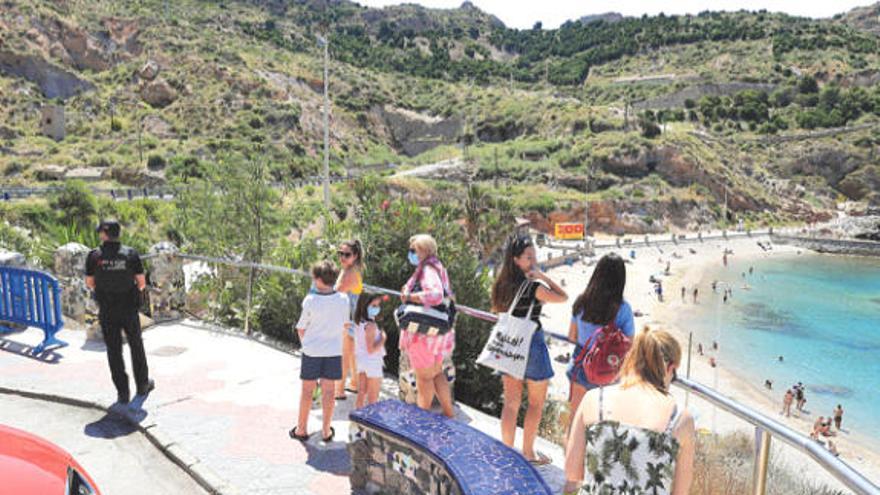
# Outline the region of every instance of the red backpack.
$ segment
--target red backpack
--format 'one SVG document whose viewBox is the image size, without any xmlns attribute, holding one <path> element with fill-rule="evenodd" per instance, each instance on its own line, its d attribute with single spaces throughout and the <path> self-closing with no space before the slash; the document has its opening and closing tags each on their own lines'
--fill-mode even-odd
<svg viewBox="0 0 880 495">
<path fill-rule="evenodd" d="M 624 359 L 632 344 L 631 339 L 624 334 L 616 325 L 614 321 L 597 329 L 587 341 L 591 344 L 583 347 L 577 359 L 583 367 L 588 382 L 595 385 L 602 386 L 614 383 Z"/>
</svg>

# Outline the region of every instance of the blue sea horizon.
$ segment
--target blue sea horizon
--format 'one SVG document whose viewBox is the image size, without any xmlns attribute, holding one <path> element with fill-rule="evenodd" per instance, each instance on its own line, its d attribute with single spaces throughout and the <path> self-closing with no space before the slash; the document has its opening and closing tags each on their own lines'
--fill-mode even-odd
<svg viewBox="0 0 880 495">
<path fill-rule="evenodd" d="M 801 381 L 806 386 L 808 418 L 829 417 L 838 403 L 845 409 L 843 428 L 864 439 L 874 449 L 880 448 L 880 304 L 880 258 L 868 258 L 806 254 L 757 259 L 739 260 L 732 256 L 730 267 L 714 269 L 704 280 L 718 280 L 720 284 L 716 295 L 701 287 L 701 310 L 693 314 L 694 347 L 700 341 L 708 352 L 713 339 L 720 344 L 719 364 L 758 387 L 768 379 L 773 381 L 773 396 L 780 405 L 786 389 Z M 733 296 L 727 304 L 722 303 L 722 292 L 727 287 L 733 288 Z M 763 412 L 776 414 L 777 410 Z"/>
</svg>

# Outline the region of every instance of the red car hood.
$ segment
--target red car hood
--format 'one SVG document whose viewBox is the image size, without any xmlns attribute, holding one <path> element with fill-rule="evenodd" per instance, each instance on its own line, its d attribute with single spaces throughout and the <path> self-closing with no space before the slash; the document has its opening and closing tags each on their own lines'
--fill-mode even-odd
<svg viewBox="0 0 880 495">
<path fill-rule="evenodd" d="M 63 495 L 67 476 L 67 468 L 73 462 L 71 456 L 60 448 L 32 434 L 6 426 L 0 425 L 0 481 L 0 495 Z"/>
</svg>

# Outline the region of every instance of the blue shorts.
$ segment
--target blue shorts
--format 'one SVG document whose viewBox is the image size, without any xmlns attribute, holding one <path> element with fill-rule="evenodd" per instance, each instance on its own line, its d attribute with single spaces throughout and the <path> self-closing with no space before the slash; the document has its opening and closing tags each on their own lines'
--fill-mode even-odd
<svg viewBox="0 0 880 495">
<path fill-rule="evenodd" d="M 540 327 L 533 335 L 531 340 L 529 354 L 525 374 L 525 379 L 533 381 L 541 381 L 551 379 L 554 375 L 551 359 L 549 353 L 545 340 L 545 334 Z"/>
<path fill-rule="evenodd" d="M 320 379 L 339 380 L 342 378 L 342 360 L 341 356 L 322 357 L 313 357 L 302 354 L 300 380 L 316 380 Z"/>
<path fill-rule="evenodd" d="M 348 328 L 347 332 L 350 337 L 354 338 L 355 334 L 354 332 L 355 330 L 354 321 L 357 304 L 359 298 L 359 294 L 348 294 L 349 300 L 349 306 L 350 312 L 349 319 L 351 323 Z"/>
<path fill-rule="evenodd" d="M 576 383 L 588 390 L 595 388 L 598 386 L 589 382 L 588 382 L 584 371 L 582 362 L 575 363 L 575 361 L 579 356 L 583 348 L 581 345 L 576 345 L 575 349 L 572 355 L 572 357 L 567 369 L 566 374 L 570 382 Z"/>
</svg>

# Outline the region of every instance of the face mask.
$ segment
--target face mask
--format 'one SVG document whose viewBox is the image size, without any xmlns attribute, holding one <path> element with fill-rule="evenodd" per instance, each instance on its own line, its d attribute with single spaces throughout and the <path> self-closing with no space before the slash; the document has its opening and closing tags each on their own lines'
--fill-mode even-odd
<svg viewBox="0 0 880 495">
<path fill-rule="evenodd" d="M 416 252 L 412 251 L 408 251 L 408 260 L 410 264 L 417 267 L 420 261 Z"/>
<path fill-rule="evenodd" d="M 380 313 L 381 309 L 380 307 L 376 306 L 369 306 L 367 310 L 367 313 L 370 319 L 375 319 L 378 314 Z"/>
</svg>

